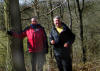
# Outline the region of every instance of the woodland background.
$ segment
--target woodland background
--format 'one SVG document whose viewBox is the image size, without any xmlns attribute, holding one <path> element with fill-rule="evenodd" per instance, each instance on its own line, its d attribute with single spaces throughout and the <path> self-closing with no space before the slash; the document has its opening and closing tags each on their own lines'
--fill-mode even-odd
<svg viewBox="0 0 100 71">
<path fill-rule="evenodd" d="M 23 39 L 19 39 L 8 36 L 6 33 L 8 30 L 12 30 L 19 33 L 27 26 L 30 25 L 30 19 L 35 16 L 36 17 L 37 17 L 39 23 L 44 27 L 48 37 L 51 29 L 53 25 L 53 20 L 52 22 L 53 17 L 57 15 L 61 16 L 62 21 L 66 23 L 67 26 L 71 29 L 74 34 L 75 32 L 76 37 L 75 41 L 72 47 L 72 53 L 73 67 L 73 71 L 100 71 L 100 13 L 100 1 L 98 0 L 0 0 L 0 71 L 25 71 L 25 67 L 26 69 L 26 71 L 31 71 L 30 57 L 28 53 L 27 46 L 27 38 Z M 49 48 L 49 52 L 46 56 L 47 60 L 44 66 L 44 71 L 58 71 L 57 69 L 56 62 L 53 55 L 52 48 Z M 52 47 L 50 44 L 49 47 Z M 24 64 L 25 62 L 25 66 Z"/>
</svg>

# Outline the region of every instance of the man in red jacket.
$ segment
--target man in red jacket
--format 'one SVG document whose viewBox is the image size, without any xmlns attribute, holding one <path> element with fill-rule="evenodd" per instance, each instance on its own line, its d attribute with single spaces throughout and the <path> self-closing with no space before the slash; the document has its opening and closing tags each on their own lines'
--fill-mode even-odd
<svg viewBox="0 0 100 71">
<path fill-rule="evenodd" d="M 43 71 L 43 67 L 45 59 L 45 55 L 48 51 L 48 45 L 47 38 L 44 28 L 39 24 L 38 23 L 36 18 L 32 18 L 31 21 L 31 22 L 30 26 L 26 27 L 22 33 L 19 33 L 19 34 L 12 31 L 9 31 L 7 32 L 8 34 L 17 38 L 22 38 L 27 37 L 28 49 L 29 52 L 31 56 L 32 70 L 33 71 Z"/>
</svg>

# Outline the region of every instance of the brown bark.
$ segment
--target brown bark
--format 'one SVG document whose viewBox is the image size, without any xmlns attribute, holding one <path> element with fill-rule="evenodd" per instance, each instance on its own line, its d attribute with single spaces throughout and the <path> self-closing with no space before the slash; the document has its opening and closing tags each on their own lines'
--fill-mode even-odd
<svg viewBox="0 0 100 71">
<path fill-rule="evenodd" d="M 7 30 L 11 28 L 13 31 L 17 32 L 21 32 L 22 28 L 21 23 L 21 19 L 19 7 L 19 3 L 18 0 L 5 0 L 5 8 L 6 6 L 5 10 L 6 8 L 5 15 L 6 15 L 5 18 L 5 22 L 7 26 Z M 17 71 L 26 71 L 25 68 L 24 60 L 23 45 L 23 41 L 20 39 L 10 37 L 9 40 L 9 44 L 8 48 L 11 49 L 12 58 L 13 66 L 13 70 L 12 71 L 16 70 Z M 10 53 L 9 51 L 8 53 Z"/>
</svg>

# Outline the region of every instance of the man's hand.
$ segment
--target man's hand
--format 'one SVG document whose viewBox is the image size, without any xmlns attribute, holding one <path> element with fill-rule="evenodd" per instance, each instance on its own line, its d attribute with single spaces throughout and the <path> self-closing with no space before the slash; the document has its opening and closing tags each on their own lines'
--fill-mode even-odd
<svg viewBox="0 0 100 71">
<path fill-rule="evenodd" d="M 51 44 L 54 45 L 55 43 L 54 39 L 53 41 L 52 39 Z"/>
<path fill-rule="evenodd" d="M 11 36 L 13 35 L 13 32 L 11 31 L 7 31 L 7 34 Z"/>
<path fill-rule="evenodd" d="M 68 47 L 68 43 L 65 43 L 64 46 L 65 47 L 67 48 Z"/>
</svg>

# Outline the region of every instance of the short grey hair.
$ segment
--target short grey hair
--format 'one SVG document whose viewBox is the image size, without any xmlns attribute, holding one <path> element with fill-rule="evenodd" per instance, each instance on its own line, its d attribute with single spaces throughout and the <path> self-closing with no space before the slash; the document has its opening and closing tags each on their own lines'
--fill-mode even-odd
<svg viewBox="0 0 100 71">
<path fill-rule="evenodd" d="M 55 16 L 53 19 L 53 20 L 56 19 L 61 19 L 61 17 L 59 16 Z"/>
</svg>

